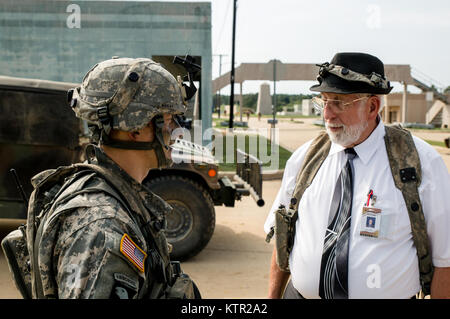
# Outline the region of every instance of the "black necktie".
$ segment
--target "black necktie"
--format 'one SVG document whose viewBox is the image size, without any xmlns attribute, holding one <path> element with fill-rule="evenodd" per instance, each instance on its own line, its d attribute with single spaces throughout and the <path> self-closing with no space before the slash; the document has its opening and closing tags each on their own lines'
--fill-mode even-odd
<svg viewBox="0 0 450 319">
<path fill-rule="evenodd" d="M 339 176 L 336 186 L 330 213 L 333 217 L 331 222 L 328 227 L 325 235 L 324 246 L 321 264 L 321 273 L 319 287 L 319 294 L 321 298 L 330 299 L 348 299 L 348 251 L 353 189 L 353 168 L 352 161 L 357 155 L 353 148 L 345 149 L 347 157 L 347 161 Z"/>
</svg>

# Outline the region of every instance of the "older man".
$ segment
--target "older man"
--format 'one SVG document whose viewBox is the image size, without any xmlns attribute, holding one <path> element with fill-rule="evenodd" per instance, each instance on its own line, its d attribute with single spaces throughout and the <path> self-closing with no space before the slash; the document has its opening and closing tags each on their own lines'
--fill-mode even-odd
<svg viewBox="0 0 450 319">
<path fill-rule="evenodd" d="M 428 293 L 431 284 L 431 297 L 450 297 L 450 238 L 448 230 L 450 226 L 450 208 L 445 202 L 450 190 L 450 178 L 442 159 L 436 151 L 426 143 L 402 129 L 384 126 L 379 115 L 382 95 L 390 92 L 392 88 L 384 76 L 384 65 L 377 57 L 362 53 L 337 53 L 331 62 L 320 65 L 318 84 L 311 87 L 312 91 L 320 92 L 321 96 L 313 100 L 316 108 L 323 112 L 326 133 L 300 147 L 288 161 L 281 186 L 265 224 L 265 231 L 271 236 L 274 232 L 278 240 L 272 258 L 269 283 L 269 298 L 280 298 L 284 291 L 284 298 L 412 298 L 421 290 Z"/>
</svg>

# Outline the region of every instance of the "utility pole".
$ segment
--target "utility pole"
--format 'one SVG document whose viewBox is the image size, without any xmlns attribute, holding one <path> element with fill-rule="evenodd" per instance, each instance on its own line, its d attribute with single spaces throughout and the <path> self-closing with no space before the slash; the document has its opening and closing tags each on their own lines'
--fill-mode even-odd
<svg viewBox="0 0 450 319">
<path fill-rule="evenodd" d="M 276 65 L 277 61 L 275 58 L 273 61 L 273 80 L 274 86 L 273 103 L 273 118 L 272 127 L 275 128 L 275 119 L 277 103 L 276 88 Z"/>
<path fill-rule="evenodd" d="M 217 54 L 213 56 L 219 56 L 219 77 L 221 76 L 222 64 L 222 58 L 223 56 L 227 56 L 229 55 L 221 54 Z M 220 120 L 220 115 L 221 97 L 221 91 L 219 88 L 218 95 L 218 117 Z"/>
<path fill-rule="evenodd" d="M 235 71 L 235 40 L 236 18 L 236 14 L 237 0 L 233 0 L 234 4 L 233 13 L 233 17 L 232 38 L 232 45 L 231 66 L 231 73 L 230 82 L 231 86 L 230 101 L 230 111 L 229 124 L 229 128 L 233 128 L 234 106 L 234 93 Z"/>
<path fill-rule="evenodd" d="M 274 60 L 271 60 L 273 64 L 273 80 L 274 88 L 272 100 L 272 112 L 273 118 L 267 122 L 271 124 L 270 137 L 270 139 L 271 143 L 274 139 L 275 135 L 275 126 L 277 121 L 276 118 L 277 99 L 276 92 L 276 82 L 277 78 L 276 69 L 277 59 L 272 59 Z"/>
</svg>

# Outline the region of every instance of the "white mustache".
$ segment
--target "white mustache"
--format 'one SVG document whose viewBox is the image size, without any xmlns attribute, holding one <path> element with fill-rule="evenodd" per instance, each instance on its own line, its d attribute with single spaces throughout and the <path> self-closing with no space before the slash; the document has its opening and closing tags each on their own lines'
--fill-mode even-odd
<svg viewBox="0 0 450 319">
<path fill-rule="evenodd" d="M 341 127 L 345 126 L 343 124 L 331 123 L 326 123 L 326 127 L 330 127 L 334 128 Z"/>
</svg>

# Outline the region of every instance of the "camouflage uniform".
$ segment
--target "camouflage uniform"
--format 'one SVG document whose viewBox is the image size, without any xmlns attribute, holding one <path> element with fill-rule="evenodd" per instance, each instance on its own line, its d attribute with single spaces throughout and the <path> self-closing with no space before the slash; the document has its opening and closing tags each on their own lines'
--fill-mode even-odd
<svg viewBox="0 0 450 319">
<path fill-rule="evenodd" d="M 87 162 L 45 171 L 35 176 L 31 181 L 35 189 L 30 198 L 26 230 L 16 231 L 1 243 L 4 250 L 10 252 L 8 260 L 18 287 L 24 298 L 194 298 L 195 285 L 188 276 L 182 273 L 178 264 L 170 261 L 168 244 L 164 233 L 165 215 L 172 210 L 170 206 L 131 177 L 97 146 L 89 145 L 86 149 Z M 176 79 L 166 70 L 150 59 L 135 59 L 124 58 L 107 60 L 96 65 L 85 75 L 81 86 L 69 91 L 69 102 L 76 115 L 87 122 L 93 134 L 92 141 L 120 149 L 155 150 L 159 168 L 170 164 L 164 152 L 169 146 L 170 129 L 163 114 L 179 114 L 185 111 L 185 102 L 181 81 Z M 111 129 L 133 132 L 145 127 L 151 121 L 155 130 L 155 138 L 153 142 L 119 141 L 111 139 L 109 135 Z M 175 120 L 169 118 L 169 124 Z"/>
<path fill-rule="evenodd" d="M 155 278 L 148 278 L 149 274 L 141 271 L 120 250 L 121 239 L 126 233 L 143 251 L 147 252 L 155 245 L 141 231 L 141 225 L 136 224 L 136 220 L 150 222 L 155 214 L 161 215 L 170 211 L 171 207 L 136 181 L 104 154 L 100 149 L 96 148 L 96 157 L 92 162 L 110 171 L 125 183 L 129 184 L 136 194 L 136 201 L 142 200 L 149 211 L 132 212 L 140 215 L 133 219 L 126 207 L 115 198 L 103 192 L 83 193 L 69 200 L 56 205 L 50 214 L 54 218 L 48 218 L 44 224 L 42 238 L 38 244 L 39 267 L 44 295 L 62 298 L 109 298 L 115 295 L 114 288 L 121 287 L 127 290 L 129 298 L 138 298 L 138 289 L 141 296 L 147 294 L 149 287 L 142 283 Z M 71 193 L 82 188 L 88 188 L 106 182 L 95 174 L 91 174 L 81 183 L 74 182 L 59 196 L 64 198 L 64 193 Z M 164 249 L 164 260 L 168 260 L 167 242 Z M 165 241 L 165 237 L 161 234 L 159 240 Z"/>
</svg>

